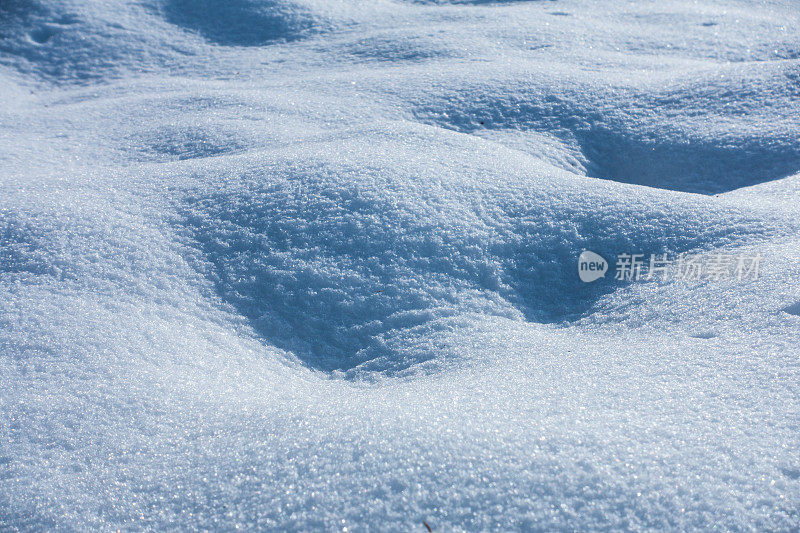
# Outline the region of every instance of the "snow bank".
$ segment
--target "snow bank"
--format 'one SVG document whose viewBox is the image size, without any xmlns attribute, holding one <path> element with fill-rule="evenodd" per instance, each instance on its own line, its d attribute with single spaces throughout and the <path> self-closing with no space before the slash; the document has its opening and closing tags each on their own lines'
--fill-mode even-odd
<svg viewBox="0 0 800 533">
<path fill-rule="evenodd" d="M 0 529 L 420 529 L 426 521 L 434 530 L 673 529 L 705 528 L 786 530 L 800 528 L 799 396 L 798 172 L 800 168 L 797 9 L 791 2 L 650 2 L 627 5 L 584 1 L 500 2 L 173 0 L 136 2 L 15 0 L 0 3 L 0 326 Z M 759 279 L 616 281 L 612 275 L 588 285 L 577 278 L 577 256 L 589 248 L 613 263 L 621 253 L 763 255 Z"/>
</svg>

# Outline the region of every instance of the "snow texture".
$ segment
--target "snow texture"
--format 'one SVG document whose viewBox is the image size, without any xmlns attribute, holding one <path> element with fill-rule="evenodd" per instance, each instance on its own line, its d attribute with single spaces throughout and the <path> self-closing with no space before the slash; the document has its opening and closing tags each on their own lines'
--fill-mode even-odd
<svg viewBox="0 0 800 533">
<path fill-rule="evenodd" d="M 377 531 L 542 530 L 797 530 L 800 526 L 800 9 L 795 1 L 398 0 L 0 0 L 0 530 L 320 530 Z M 760 279 L 615 281 L 610 275 L 589 285 L 578 280 L 575 263 L 582 250 L 594 250 L 613 263 L 620 253 L 761 254 L 764 258 Z"/>
</svg>

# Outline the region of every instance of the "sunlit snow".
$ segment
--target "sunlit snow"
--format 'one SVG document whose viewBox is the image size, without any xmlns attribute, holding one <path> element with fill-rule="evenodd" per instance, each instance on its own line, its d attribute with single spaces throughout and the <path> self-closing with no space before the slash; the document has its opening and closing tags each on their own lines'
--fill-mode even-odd
<svg viewBox="0 0 800 533">
<path fill-rule="evenodd" d="M 800 4 L 788 1 L 398 0 L 0 0 L 0 530 L 227 530 L 470 531 L 555 531 L 668 529 L 797 530 L 800 519 Z M 578 257 L 587 249 L 613 266 L 620 254 L 763 257 L 758 277 L 615 279 L 613 271 L 588 283 L 578 277 Z"/>
</svg>

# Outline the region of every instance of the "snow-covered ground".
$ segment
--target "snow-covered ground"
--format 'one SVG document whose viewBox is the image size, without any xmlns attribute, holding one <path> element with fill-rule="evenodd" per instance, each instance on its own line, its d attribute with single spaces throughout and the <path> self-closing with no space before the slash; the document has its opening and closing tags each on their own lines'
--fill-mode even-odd
<svg viewBox="0 0 800 533">
<path fill-rule="evenodd" d="M 511 1 L 315 0 L 0 0 L 0 530 L 224 529 L 433 531 L 636 529 L 798 530 L 800 524 L 800 6 L 796 1 Z M 598 252 L 611 262 L 625 253 L 763 257 L 760 276 L 622 281 L 610 274 L 590 284 L 579 280 L 577 262 L 583 249 Z"/>
</svg>

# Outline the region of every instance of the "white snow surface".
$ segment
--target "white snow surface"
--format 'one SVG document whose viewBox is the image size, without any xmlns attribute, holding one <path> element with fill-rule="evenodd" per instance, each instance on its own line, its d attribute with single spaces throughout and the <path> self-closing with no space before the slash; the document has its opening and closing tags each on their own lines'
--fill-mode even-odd
<svg viewBox="0 0 800 533">
<path fill-rule="evenodd" d="M 800 7 L 795 1 L 190 0 L 0 0 L 0 530 L 275 530 L 422 531 L 499 530 L 798 530 L 800 523 Z M 579 282 L 575 261 L 584 248 L 604 254 L 645 253 L 762 254 L 762 276 L 756 280 Z"/>
</svg>

